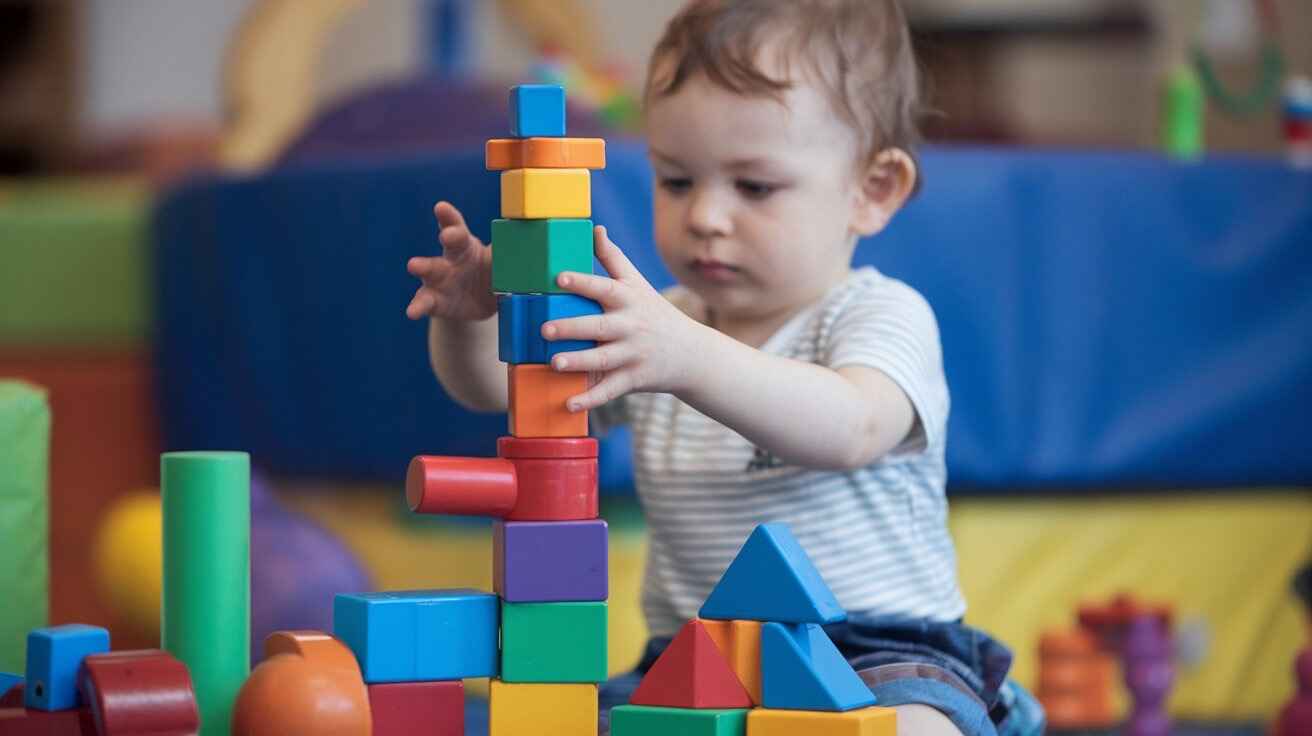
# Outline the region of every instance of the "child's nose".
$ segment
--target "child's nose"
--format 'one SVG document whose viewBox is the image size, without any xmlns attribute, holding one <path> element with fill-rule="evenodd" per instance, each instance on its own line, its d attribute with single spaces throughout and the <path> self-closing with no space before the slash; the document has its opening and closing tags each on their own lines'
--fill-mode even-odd
<svg viewBox="0 0 1312 736">
<path fill-rule="evenodd" d="M 704 189 L 692 193 L 687 212 L 687 225 L 690 233 L 700 238 L 720 237 L 727 236 L 732 231 L 732 218 L 729 205 L 713 191 Z"/>
</svg>

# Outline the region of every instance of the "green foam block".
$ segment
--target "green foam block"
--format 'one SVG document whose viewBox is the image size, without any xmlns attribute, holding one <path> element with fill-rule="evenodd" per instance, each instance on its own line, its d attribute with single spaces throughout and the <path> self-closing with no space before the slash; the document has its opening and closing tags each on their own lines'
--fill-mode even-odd
<svg viewBox="0 0 1312 736">
<path fill-rule="evenodd" d="M 493 276 L 492 291 L 502 293 L 565 293 L 554 281 L 562 271 L 593 273 L 593 240 L 591 219 L 497 219 L 492 222 Z"/>
<path fill-rule="evenodd" d="M 525 683 L 592 683 L 605 681 L 607 676 L 607 604 L 603 601 L 587 602 L 541 603 L 502 603 L 502 650 L 501 679 L 506 682 Z"/>
<path fill-rule="evenodd" d="M 20 673 L 25 671 L 27 632 L 48 624 L 48 476 L 51 417 L 44 391 L 29 384 L 13 381 L 0 381 L 0 562 L 0 598 L 5 602 L 0 608 L 0 672 Z"/>
<path fill-rule="evenodd" d="M 748 709 L 690 709 L 629 705 L 612 708 L 610 719 L 611 736 L 668 736 L 675 733 L 681 736 L 743 736 L 746 732 Z"/>
</svg>

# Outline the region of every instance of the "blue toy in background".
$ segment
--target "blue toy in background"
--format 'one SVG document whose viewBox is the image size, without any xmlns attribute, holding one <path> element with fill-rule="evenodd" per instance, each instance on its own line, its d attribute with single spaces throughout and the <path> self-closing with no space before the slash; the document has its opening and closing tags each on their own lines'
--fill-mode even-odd
<svg viewBox="0 0 1312 736">
<path fill-rule="evenodd" d="M 27 639 L 26 683 L 24 693 L 24 703 L 27 708 L 48 711 L 68 710 L 77 707 L 80 702 L 77 678 L 83 660 L 87 655 L 110 651 L 110 634 L 105 628 L 80 624 L 70 624 L 38 629 L 29 632 Z"/>
</svg>

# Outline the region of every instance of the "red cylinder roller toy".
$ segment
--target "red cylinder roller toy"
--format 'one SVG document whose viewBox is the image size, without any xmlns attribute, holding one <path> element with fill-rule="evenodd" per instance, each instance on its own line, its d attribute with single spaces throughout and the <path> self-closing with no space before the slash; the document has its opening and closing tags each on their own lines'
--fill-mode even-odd
<svg viewBox="0 0 1312 736">
<path fill-rule="evenodd" d="M 407 499 L 412 510 L 419 513 L 487 516 L 511 520 L 559 521 L 591 519 L 598 517 L 597 485 L 598 481 L 597 444 L 595 438 L 519 438 L 509 436 L 498 439 L 498 458 L 417 456 L 410 462 L 406 483 Z"/>
</svg>

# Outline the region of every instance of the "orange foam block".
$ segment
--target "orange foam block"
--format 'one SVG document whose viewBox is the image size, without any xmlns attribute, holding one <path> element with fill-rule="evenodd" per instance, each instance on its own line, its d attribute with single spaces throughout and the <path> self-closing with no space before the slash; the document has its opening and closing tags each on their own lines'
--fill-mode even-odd
<svg viewBox="0 0 1312 736">
<path fill-rule="evenodd" d="M 762 704 L 760 646 L 761 622 L 748 620 L 699 620 L 752 699 L 754 705 Z"/>
<path fill-rule="evenodd" d="M 585 392 L 588 388 L 588 374 L 583 372 L 558 372 L 545 364 L 509 364 L 509 433 L 516 437 L 575 437 L 586 436 L 588 432 L 588 415 L 587 411 L 571 412 L 566 408 L 566 399 Z"/>
<path fill-rule="evenodd" d="M 485 149 L 486 169 L 491 170 L 505 170 L 525 168 L 564 168 L 605 169 L 605 140 L 592 138 L 570 138 L 536 137 L 517 139 L 494 139 L 487 141 Z"/>
<path fill-rule="evenodd" d="M 653 665 L 631 697 L 630 704 L 635 705 L 704 709 L 748 708 L 752 706 L 751 698 L 701 621 L 693 620 L 684 626 Z"/>
</svg>

